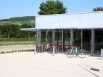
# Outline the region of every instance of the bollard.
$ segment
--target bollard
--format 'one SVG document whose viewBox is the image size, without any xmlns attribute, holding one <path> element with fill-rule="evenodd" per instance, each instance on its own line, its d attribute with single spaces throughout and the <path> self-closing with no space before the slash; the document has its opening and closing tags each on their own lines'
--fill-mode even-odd
<svg viewBox="0 0 103 77">
<path fill-rule="evenodd" d="M 16 52 L 18 53 L 19 52 L 19 48 L 17 44 L 17 48 Z"/>
<path fill-rule="evenodd" d="M 78 53 L 77 50 L 78 52 L 78 48 L 76 46 L 76 53 Z"/>
<path fill-rule="evenodd" d="M 103 59 L 103 49 L 101 49 L 101 59 Z"/>
<path fill-rule="evenodd" d="M 34 46 L 34 54 L 36 54 L 36 46 Z"/>
<path fill-rule="evenodd" d="M 56 55 L 55 54 L 55 46 L 53 46 L 53 52 L 52 56 Z"/>
</svg>

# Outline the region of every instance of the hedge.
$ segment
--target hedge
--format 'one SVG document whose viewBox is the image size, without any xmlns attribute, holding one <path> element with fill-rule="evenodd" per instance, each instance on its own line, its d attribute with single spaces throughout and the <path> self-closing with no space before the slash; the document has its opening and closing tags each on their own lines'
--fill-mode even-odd
<svg viewBox="0 0 103 77">
<path fill-rule="evenodd" d="M 35 41 L 37 39 L 35 38 L 0 38 L 0 41 L 3 41 L 1 42 L 6 41 L 15 41 L 13 42 L 18 41 Z"/>
</svg>

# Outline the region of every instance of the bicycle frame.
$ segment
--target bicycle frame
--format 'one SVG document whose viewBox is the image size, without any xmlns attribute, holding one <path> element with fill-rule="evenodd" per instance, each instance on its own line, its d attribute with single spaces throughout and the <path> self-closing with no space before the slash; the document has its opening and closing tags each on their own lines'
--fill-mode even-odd
<svg viewBox="0 0 103 77">
<path fill-rule="evenodd" d="M 83 58 L 87 55 L 85 53 L 87 52 L 85 50 L 75 47 L 71 47 L 70 51 L 69 49 L 68 51 L 70 52 L 66 55 L 71 58 L 75 55 L 78 57 Z"/>
</svg>

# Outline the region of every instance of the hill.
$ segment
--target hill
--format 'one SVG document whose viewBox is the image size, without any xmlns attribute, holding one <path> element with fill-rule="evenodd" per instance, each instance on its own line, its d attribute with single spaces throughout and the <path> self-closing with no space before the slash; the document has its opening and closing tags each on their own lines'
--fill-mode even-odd
<svg viewBox="0 0 103 77">
<path fill-rule="evenodd" d="M 0 20 L 0 25 L 9 24 L 22 25 L 24 24 L 33 25 L 35 24 L 35 17 L 33 16 L 25 16 L 23 17 L 13 17 L 8 19 L 4 19 Z"/>
<path fill-rule="evenodd" d="M 35 17 L 33 16 L 27 16 L 23 17 L 13 17 L 8 19 L 4 19 L 0 20 L 0 38 L 8 38 L 6 39 L 11 38 L 29 38 L 34 37 L 35 33 L 36 32 L 33 32 L 21 31 L 20 28 L 34 28 L 35 26 Z"/>
</svg>

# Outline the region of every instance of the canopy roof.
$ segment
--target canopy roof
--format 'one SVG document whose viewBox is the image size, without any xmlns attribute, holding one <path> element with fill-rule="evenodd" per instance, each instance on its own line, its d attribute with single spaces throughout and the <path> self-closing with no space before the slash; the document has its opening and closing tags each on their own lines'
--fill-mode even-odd
<svg viewBox="0 0 103 77">
<path fill-rule="evenodd" d="M 35 28 L 21 28 L 22 31 L 37 31 L 37 29 Z"/>
<path fill-rule="evenodd" d="M 80 13 L 66 14 L 59 14 L 49 15 L 45 15 L 37 16 L 36 19 L 36 25 L 35 29 L 99 29 L 103 28 L 103 12 L 91 12 L 89 13 Z"/>
</svg>

